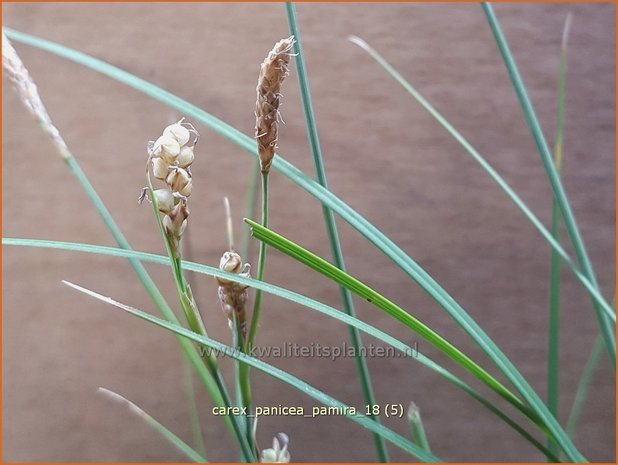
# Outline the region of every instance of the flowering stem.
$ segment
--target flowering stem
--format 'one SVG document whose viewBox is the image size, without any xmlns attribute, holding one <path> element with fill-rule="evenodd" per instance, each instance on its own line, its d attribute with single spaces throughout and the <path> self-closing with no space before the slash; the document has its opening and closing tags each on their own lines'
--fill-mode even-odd
<svg viewBox="0 0 618 465">
<path fill-rule="evenodd" d="M 182 263 L 180 258 L 175 256 L 171 243 L 165 231 L 159 212 L 159 207 L 152 186 L 150 175 L 149 171 L 147 177 L 148 187 L 148 195 L 151 200 L 154 214 L 160 231 L 163 237 L 170 260 L 175 282 L 179 296 L 182 309 L 188 322 L 189 329 L 206 337 L 208 336 L 192 295 L 182 273 Z M 201 358 L 208 369 L 214 380 L 223 402 L 226 407 L 231 407 L 232 403 L 216 359 L 212 352 L 205 351 Z M 241 448 L 244 458 L 248 461 L 252 461 L 254 456 L 252 449 L 238 424 L 236 417 L 230 416 L 231 420 L 232 428 Z"/>
<path fill-rule="evenodd" d="M 253 312 L 251 319 L 251 323 L 244 346 L 244 354 L 250 354 L 255 342 L 261 312 L 262 294 L 262 290 L 256 290 Z M 249 366 L 242 364 L 239 368 L 239 381 L 243 406 L 247 408 L 247 411 L 251 411 L 252 395 L 249 374 Z M 262 172 L 262 207 L 262 225 L 268 228 L 268 173 Z M 263 281 L 265 265 L 266 249 L 266 244 L 260 241 L 256 280 Z M 253 433 L 251 426 L 251 422 L 247 419 L 246 426 L 247 437 L 251 442 L 255 444 Z"/>
</svg>

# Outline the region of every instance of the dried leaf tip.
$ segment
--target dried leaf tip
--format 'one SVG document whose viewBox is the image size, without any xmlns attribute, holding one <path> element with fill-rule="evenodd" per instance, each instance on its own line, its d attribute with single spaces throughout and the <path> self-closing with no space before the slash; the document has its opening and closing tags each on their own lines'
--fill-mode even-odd
<svg viewBox="0 0 618 465">
<path fill-rule="evenodd" d="M 277 147 L 278 127 L 280 119 L 279 110 L 281 99 L 281 84 L 289 74 L 289 61 L 293 55 L 292 50 L 295 43 L 294 35 L 277 42 L 261 65 L 256 91 L 257 95 L 255 116 L 256 120 L 255 136 L 257 141 L 260 164 L 262 173 L 268 174 Z"/>
<path fill-rule="evenodd" d="M 12 81 L 23 104 L 26 108 L 37 120 L 42 128 L 52 140 L 58 152 L 62 159 L 69 160 L 72 156 L 64 140 L 61 136 L 58 130 L 54 125 L 39 95 L 37 87 L 17 53 L 6 36 L 3 31 L 2 36 L 2 66 L 6 72 L 7 77 Z"/>
</svg>

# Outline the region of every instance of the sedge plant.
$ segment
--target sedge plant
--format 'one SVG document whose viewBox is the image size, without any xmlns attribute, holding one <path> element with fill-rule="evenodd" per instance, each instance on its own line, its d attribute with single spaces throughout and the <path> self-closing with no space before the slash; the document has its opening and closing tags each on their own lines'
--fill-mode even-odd
<svg viewBox="0 0 618 465">
<path fill-rule="evenodd" d="M 255 140 L 196 106 L 144 80 L 100 60 L 42 39 L 4 28 L 9 38 L 64 57 L 130 86 L 179 111 L 187 118 L 168 126 L 147 146 L 146 185 L 140 198 L 149 200 L 168 257 L 132 250 L 75 161 L 46 112 L 32 110 L 32 95 L 36 89 L 31 79 L 13 79 L 24 102 L 56 144 L 61 155 L 94 204 L 120 247 L 3 237 L 3 245 L 38 247 L 127 258 L 164 318 L 160 318 L 67 280 L 69 287 L 177 335 L 184 353 L 215 405 L 228 408 L 234 405 L 213 350 L 235 360 L 234 382 L 238 395 L 237 403 L 251 413 L 256 386 L 250 382 L 250 368 L 260 370 L 326 406 L 345 412 L 345 418 L 367 429 L 373 437 L 379 461 L 388 461 L 387 443 L 424 462 L 439 462 L 439 439 L 430 442 L 417 406 L 412 403 L 407 417 L 410 440 L 382 424 L 378 415 L 360 412 L 297 377 L 252 356 L 266 292 L 347 325 L 353 346 L 361 346 L 360 331 L 391 345 L 475 400 L 551 461 L 586 462 L 564 425 L 558 419 L 555 405 L 557 369 L 555 354 L 558 339 L 550 337 L 554 357 L 550 362 L 550 401 L 545 402 L 482 326 L 430 274 L 382 232 L 329 190 L 309 89 L 308 74 L 294 5 L 285 5 L 291 37 L 277 42 L 260 67 L 257 90 Z M 194 182 L 190 167 L 196 158 L 197 129 L 189 121 L 225 136 L 238 147 L 255 156 L 261 182 L 261 221 L 244 220 L 258 243 L 256 274 L 252 279 L 246 259 L 249 244 L 244 241 L 239 255 L 234 249 L 229 203 L 226 218 L 229 250 L 224 253 L 218 267 L 189 262 L 182 257 L 182 240 L 189 221 L 189 200 Z M 599 323 L 603 341 L 613 363 L 611 330 L 616 310 L 603 298 L 555 166 L 547 166 L 544 139 L 511 54 L 490 5 L 484 4 L 485 11 L 535 139 L 554 192 L 556 209 L 564 220 L 577 256 L 574 261 L 560 244 L 555 228 L 550 233 L 509 185 L 436 109 L 374 50 L 360 38 L 352 38 L 404 87 L 465 149 L 526 216 L 552 248 L 552 263 L 564 262 L 589 294 Z M 443 309 L 481 349 L 482 359 L 470 355 L 414 315 L 414 309 L 405 308 L 347 272 L 335 222 L 335 214 L 348 223 L 396 265 Z M 332 255 L 332 263 L 269 228 L 269 173 L 276 170 L 321 202 Z M 276 154 L 280 117 L 281 86 L 295 57 L 307 130 L 317 181 Z M 277 250 L 340 286 L 343 312 L 311 298 L 264 281 L 267 246 Z M 260 448 L 256 438 L 257 423 L 248 416 L 223 417 L 244 462 L 289 462 L 295 439 L 282 432 L 273 437 L 272 447 Z M 425 355 L 409 356 L 410 346 L 356 317 L 352 294 L 369 302 L 373 308 L 393 318 L 402 328 L 424 338 L 456 368 L 472 380 L 471 384 Z M 217 279 L 219 302 L 230 327 L 232 346 L 210 337 L 185 273 L 189 272 L 205 273 Z M 192 416 L 194 443 L 193 448 L 130 401 L 108 390 L 102 392 L 126 405 L 194 462 L 207 461 L 197 413 Z M 180 322 L 146 273 L 141 262 L 153 262 L 170 268 L 184 322 Z M 360 389 L 367 404 L 377 403 L 365 359 L 356 355 Z M 28 76 L 21 62 L 5 60 L 5 44 L 10 45 L 3 35 L 3 66 L 14 76 Z M 497 395 L 494 403 L 476 389 L 481 385 Z M 252 212 L 254 187 L 250 187 L 247 201 L 248 211 Z M 598 343 L 588 366 L 593 367 L 598 362 Z M 582 381 L 585 392 L 592 373 L 588 368 Z M 251 288 L 255 293 L 252 310 L 248 312 Z M 188 389 L 189 405 L 199 408 Z M 164 185 L 155 189 L 153 178 Z"/>
</svg>

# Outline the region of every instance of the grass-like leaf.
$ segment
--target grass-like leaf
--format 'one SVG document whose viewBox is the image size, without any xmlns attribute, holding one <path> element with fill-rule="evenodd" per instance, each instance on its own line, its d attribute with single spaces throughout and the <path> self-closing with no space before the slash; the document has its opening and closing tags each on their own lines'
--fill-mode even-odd
<svg viewBox="0 0 618 465">
<path fill-rule="evenodd" d="M 151 315 L 138 309 L 126 305 L 88 289 L 67 281 L 62 281 L 67 285 L 94 298 L 121 309 L 133 315 L 214 350 L 221 354 L 226 355 L 263 372 L 291 386 L 328 407 L 333 407 L 346 414 L 349 419 L 380 435 L 393 444 L 426 463 L 442 462 L 436 456 L 422 449 L 391 430 L 379 424 L 362 414 L 352 414 L 349 406 L 326 394 L 298 378 L 265 362 L 247 355 L 238 350 L 212 339 Z"/>
<path fill-rule="evenodd" d="M 516 423 L 500 409 L 493 404 L 484 396 L 450 372 L 410 346 L 370 325 L 324 304 L 292 291 L 267 283 L 225 272 L 213 267 L 185 261 L 184 266 L 186 270 L 235 281 L 248 286 L 261 289 L 267 292 L 328 316 L 343 323 L 356 327 L 361 331 L 393 347 L 406 356 L 412 358 L 441 376 L 476 400 L 510 426 L 544 454 L 553 461 L 558 461 L 549 451 L 523 428 Z M 81 252 L 123 258 L 133 257 L 138 260 L 163 265 L 168 265 L 170 260 L 166 257 L 132 250 L 130 251 L 109 247 L 75 243 L 29 239 L 3 238 L 3 245 L 14 246 L 24 246 Z"/>
<path fill-rule="evenodd" d="M 172 432 L 135 404 L 119 394 L 107 389 L 100 387 L 99 391 L 107 397 L 115 401 L 120 402 L 128 407 L 131 412 L 137 415 L 145 421 L 150 426 L 163 436 L 168 441 L 193 462 L 202 463 L 206 463 L 207 461 L 205 457 L 193 449 Z"/>
</svg>

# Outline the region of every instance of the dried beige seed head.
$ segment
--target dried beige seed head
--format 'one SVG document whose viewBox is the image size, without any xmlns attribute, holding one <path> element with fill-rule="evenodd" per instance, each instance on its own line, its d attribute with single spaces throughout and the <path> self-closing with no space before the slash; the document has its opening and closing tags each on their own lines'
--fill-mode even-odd
<svg viewBox="0 0 618 465">
<path fill-rule="evenodd" d="M 256 91 L 257 95 L 255 117 L 256 115 L 256 126 L 255 131 L 261 168 L 262 173 L 268 173 L 274 156 L 277 145 L 279 118 L 279 109 L 281 98 L 280 92 L 282 83 L 289 74 L 289 63 L 295 41 L 293 36 L 276 43 L 274 47 L 261 65 Z"/>
<path fill-rule="evenodd" d="M 37 87 L 26 68 L 8 39 L 2 32 L 2 66 L 6 72 L 6 75 L 13 83 L 23 104 L 27 109 L 37 120 L 42 128 L 52 140 L 60 156 L 65 160 L 71 158 L 72 156 L 64 140 L 61 136 L 58 130 L 54 125 L 39 95 Z"/>
<path fill-rule="evenodd" d="M 190 123 L 184 122 L 184 118 L 178 122 L 168 126 L 164 129 L 162 135 L 154 142 L 148 142 L 147 150 L 152 168 L 152 172 L 155 178 L 165 181 L 166 188 L 153 191 L 160 212 L 164 214 L 162 221 L 165 233 L 171 246 L 175 258 L 180 258 L 180 241 L 183 233 L 187 226 L 187 219 L 189 215 L 187 204 L 187 199 L 191 194 L 193 185 L 191 173 L 189 168 L 194 158 L 194 147 L 200 136 Z M 146 187 L 139 199 L 143 199 L 148 189 Z M 187 146 L 193 135 L 194 139 L 192 146 Z"/>
</svg>

